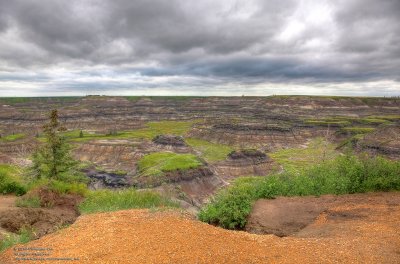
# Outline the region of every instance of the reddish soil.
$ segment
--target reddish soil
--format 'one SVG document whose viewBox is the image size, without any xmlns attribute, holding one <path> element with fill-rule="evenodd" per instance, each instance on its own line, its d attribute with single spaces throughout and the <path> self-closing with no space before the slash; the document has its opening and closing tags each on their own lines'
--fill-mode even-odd
<svg viewBox="0 0 400 264">
<path fill-rule="evenodd" d="M 309 236 L 320 236 L 328 232 L 335 223 L 341 223 L 350 220 L 367 220 L 372 217 L 381 213 L 377 208 L 385 207 L 389 210 L 396 206 L 400 206 L 400 193 L 396 192 L 390 193 L 377 193 L 342 195 L 338 196 L 332 195 L 326 195 L 319 197 L 280 197 L 271 200 L 261 199 L 256 202 L 250 215 L 245 230 L 252 233 L 261 234 L 274 234 L 278 236 L 286 236 L 293 235 L 306 237 Z M 325 230 L 317 229 L 312 224 L 317 219 L 323 219 L 330 219 L 329 224 L 324 225 Z"/>
<path fill-rule="evenodd" d="M 344 199 L 320 214 L 317 219 L 304 229 L 305 233 L 298 233 L 297 237 L 278 237 L 274 235 L 259 235 L 238 231 L 229 231 L 200 222 L 178 212 L 165 211 L 151 212 L 144 210 L 129 210 L 81 216 L 71 227 L 63 229 L 22 246 L 17 246 L 6 251 L 0 255 L 0 262 L 5 264 L 20 263 L 15 257 L 15 253 L 24 248 L 51 248 L 48 258 L 70 258 L 68 263 L 400 263 L 400 192 L 393 193 L 365 194 L 352 196 L 347 194 Z M 38 260 L 33 263 L 65 263 L 65 259 L 58 261 L 54 260 Z M 328 230 L 328 232 L 311 232 L 311 230 Z"/>
</svg>

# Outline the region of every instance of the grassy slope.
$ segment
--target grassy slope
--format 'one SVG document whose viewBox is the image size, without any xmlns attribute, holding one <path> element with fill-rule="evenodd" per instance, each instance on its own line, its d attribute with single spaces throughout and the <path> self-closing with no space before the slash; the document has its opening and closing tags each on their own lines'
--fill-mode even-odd
<svg viewBox="0 0 400 264">
<path fill-rule="evenodd" d="M 127 189 L 125 190 L 114 191 L 108 190 L 102 190 L 92 191 L 88 193 L 85 201 L 79 205 L 79 209 L 81 213 L 85 214 L 99 212 L 115 211 L 120 210 L 139 208 L 169 207 L 177 207 L 177 204 L 166 198 L 157 193 L 149 191 L 139 191 L 132 189 Z"/>
<path fill-rule="evenodd" d="M 189 138 L 187 139 L 186 140 L 187 144 L 189 145 L 201 153 L 201 157 L 205 159 L 208 162 L 213 162 L 221 160 L 224 160 L 230 152 L 234 150 L 233 148 L 227 145 L 215 143 L 210 142 L 205 140 L 194 138 Z"/>
<path fill-rule="evenodd" d="M 145 176 L 147 175 L 158 176 L 162 175 L 164 171 L 165 172 L 177 170 L 185 170 L 194 168 L 198 167 L 202 165 L 201 161 L 193 154 L 178 154 L 170 152 L 155 152 L 157 153 L 152 153 L 145 156 L 138 162 L 138 167 L 141 174 Z"/>
</svg>

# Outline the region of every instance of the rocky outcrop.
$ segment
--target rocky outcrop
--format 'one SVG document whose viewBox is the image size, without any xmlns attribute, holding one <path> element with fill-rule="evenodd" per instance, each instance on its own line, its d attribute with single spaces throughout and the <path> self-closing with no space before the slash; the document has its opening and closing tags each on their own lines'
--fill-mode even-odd
<svg viewBox="0 0 400 264">
<path fill-rule="evenodd" d="M 268 159 L 267 155 L 263 152 L 259 150 L 253 149 L 241 149 L 243 150 L 234 151 L 228 154 L 228 157 L 233 160 L 249 160 L 254 162 L 255 163 L 263 162 L 267 160 Z"/>
<path fill-rule="evenodd" d="M 108 188 L 115 189 L 129 187 L 132 185 L 131 180 L 131 178 L 125 174 L 113 173 L 112 172 L 100 171 L 93 169 L 88 169 L 83 171 L 90 179 L 90 181 L 88 185 L 90 189 L 95 189 L 93 190 L 100 189 Z"/>
</svg>

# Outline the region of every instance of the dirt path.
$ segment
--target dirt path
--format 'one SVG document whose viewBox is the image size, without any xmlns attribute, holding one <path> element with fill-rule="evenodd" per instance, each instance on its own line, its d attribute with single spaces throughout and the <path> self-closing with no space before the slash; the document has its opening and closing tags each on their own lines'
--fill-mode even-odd
<svg viewBox="0 0 400 264">
<path fill-rule="evenodd" d="M 4 211 L 17 208 L 15 205 L 15 200 L 16 202 L 17 197 L 12 195 L 0 195 L 0 212 L 3 211 Z"/>
<path fill-rule="evenodd" d="M 317 228 L 327 226 L 340 227 L 340 233 L 329 233 L 322 236 L 300 237 L 286 237 L 282 238 L 272 235 L 258 235 L 221 229 L 192 219 L 177 212 L 150 212 L 146 210 L 130 210 L 82 216 L 70 227 L 31 242 L 23 246 L 33 248 L 51 248 L 47 257 L 57 258 L 76 258 L 80 260 L 71 260 L 67 263 L 231 263 L 400 263 L 400 206 L 396 201 L 392 203 L 383 203 L 376 197 L 364 193 L 364 203 L 354 202 L 340 204 L 329 210 L 357 210 L 363 208 L 369 208 L 367 217 L 342 219 L 326 217 L 322 214 L 312 224 Z M 0 263 L 9 264 L 18 262 L 13 248 L 0 255 Z M 33 263 L 66 263 L 65 261 L 36 261 Z M 387 198 L 394 197 L 400 198 L 400 193 L 389 193 Z"/>
</svg>

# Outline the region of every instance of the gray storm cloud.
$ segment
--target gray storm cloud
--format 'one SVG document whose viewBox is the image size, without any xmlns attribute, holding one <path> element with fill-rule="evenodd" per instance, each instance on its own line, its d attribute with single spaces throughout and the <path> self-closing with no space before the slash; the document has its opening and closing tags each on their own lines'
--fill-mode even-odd
<svg viewBox="0 0 400 264">
<path fill-rule="evenodd" d="M 264 94 L 286 92 L 282 85 L 298 87 L 300 93 L 333 93 L 342 94 L 347 86 L 350 90 L 345 94 L 388 95 L 399 95 L 400 91 L 400 0 L 279 1 L 275 0 L 225 1 L 141 0 L 111 0 L 107 1 L 81 0 L 66 1 L 62 0 L 16 0 L 12 1 L 0 0 L 0 95 L 19 95 L 18 90 L 30 94 L 62 94 L 81 93 L 84 86 L 89 91 L 106 91 L 111 88 L 122 94 L 160 90 L 186 94 L 201 90 L 207 95 L 216 86 L 221 94 L 251 93 Z"/>
</svg>

